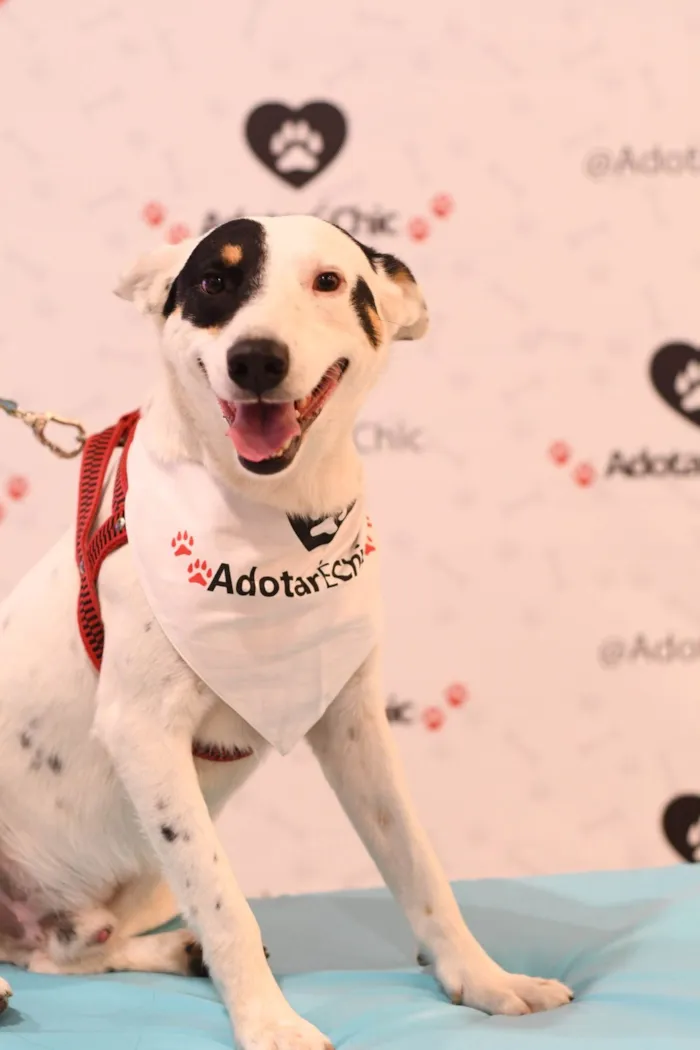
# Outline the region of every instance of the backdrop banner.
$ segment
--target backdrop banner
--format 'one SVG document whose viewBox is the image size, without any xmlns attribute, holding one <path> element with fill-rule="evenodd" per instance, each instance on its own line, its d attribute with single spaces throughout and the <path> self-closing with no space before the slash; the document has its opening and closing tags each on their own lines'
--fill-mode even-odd
<svg viewBox="0 0 700 1050">
<path fill-rule="evenodd" d="M 422 816 L 451 877 L 656 865 L 700 859 L 700 246 L 696 217 L 700 198 L 700 63 L 700 10 L 696 0 L 533 0 L 356 2 L 332 8 L 315 0 L 210 0 L 205 6 L 156 0 L 136 6 L 103 0 L 0 0 L 0 396 L 81 419 L 92 432 L 137 406 L 150 384 L 156 353 L 154 330 L 112 292 L 118 274 L 140 252 L 239 215 L 309 212 L 334 221 L 362 240 L 404 258 L 423 285 L 433 328 L 424 342 L 395 344 L 391 366 L 356 426 L 356 441 L 365 462 L 387 609 L 386 703 Z M 378 876 L 303 744 L 285 759 L 274 758 L 225 810 L 219 826 L 248 893 L 298 892 L 377 883 Z M 0 594 L 7 591 L 74 519 L 78 463 L 55 460 L 16 421 L 0 419 Z"/>
</svg>

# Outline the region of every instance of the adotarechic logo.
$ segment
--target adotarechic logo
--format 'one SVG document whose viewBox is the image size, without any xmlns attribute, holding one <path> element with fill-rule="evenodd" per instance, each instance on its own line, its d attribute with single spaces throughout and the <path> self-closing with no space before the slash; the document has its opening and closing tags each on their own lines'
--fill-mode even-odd
<svg viewBox="0 0 700 1050">
<path fill-rule="evenodd" d="M 595 463 L 566 439 L 552 441 L 547 450 L 547 456 L 551 464 L 568 475 L 572 482 L 582 488 L 590 488 L 594 483 L 612 480 L 666 479 L 700 477 L 700 448 L 651 448 L 646 445 L 635 448 L 614 447 L 609 453 L 604 463 Z M 700 349 L 689 343 L 679 341 L 664 344 L 653 353 L 649 368 L 651 385 L 662 400 L 687 422 L 700 427 Z"/>
<path fill-rule="evenodd" d="M 301 205 L 298 192 L 322 175 L 332 165 L 336 171 L 350 140 L 350 122 L 340 106 L 328 100 L 314 100 L 297 107 L 278 100 L 269 100 L 256 105 L 242 121 L 243 142 L 271 175 L 285 183 L 291 190 L 289 205 L 276 212 L 266 206 L 264 198 L 266 179 L 261 176 L 261 195 L 250 201 L 225 201 L 222 206 L 213 202 L 194 222 L 181 216 L 168 219 L 168 208 L 159 200 L 150 200 L 142 209 L 142 219 L 151 227 L 163 227 L 166 242 L 178 243 L 191 235 L 202 235 L 224 222 L 249 215 L 268 215 L 304 212 L 336 224 L 358 239 L 371 242 L 378 237 L 408 237 L 412 242 L 423 243 L 450 218 L 455 208 L 454 198 L 448 192 L 436 192 L 411 214 L 404 214 L 391 203 L 342 198 L 326 193 Z"/>
</svg>

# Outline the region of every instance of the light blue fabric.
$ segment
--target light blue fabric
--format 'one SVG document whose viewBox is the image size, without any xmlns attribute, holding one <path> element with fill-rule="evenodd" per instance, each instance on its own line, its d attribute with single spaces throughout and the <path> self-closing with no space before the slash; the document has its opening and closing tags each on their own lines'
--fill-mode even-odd
<svg viewBox="0 0 700 1050">
<path fill-rule="evenodd" d="M 562 978 L 575 989 L 577 1001 L 552 1013 L 516 1018 L 491 1017 L 448 1003 L 431 978 L 416 970 L 413 944 L 398 910 L 384 892 L 371 891 L 266 900 L 254 904 L 275 971 L 292 1005 L 331 1037 L 338 1048 L 397 1050 L 610 1050 L 685 1050 L 700 1045 L 700 868 L 690 865 L 659 870 L 460 883 L 455 889 L 473 930 L 499 962 L 510 969 Z M 0 973 L 13 983 L 15 1007 L 0 1022 L 0 1050 L 209 1050 L 232 1047 L 232 1039 L 225 1012 L 209 981 L 147 974 L 115 974 L 89 978 L 37 976 L 0 965 Z"/>
</svg>

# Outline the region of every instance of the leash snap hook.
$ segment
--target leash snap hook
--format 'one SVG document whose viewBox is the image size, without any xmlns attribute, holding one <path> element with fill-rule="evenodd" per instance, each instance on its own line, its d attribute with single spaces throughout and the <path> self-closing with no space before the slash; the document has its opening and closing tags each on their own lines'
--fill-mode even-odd
<svg viewBox="0 0 700 1050">
<path fill-rule="evenodd" d="M 26 412 L 21 414 L 25 422 L 30 426 L 39 442 L 60 458 L 67 459 L 74 458 L 82 452 L 87 436 L 85 429 L 80 422 L 62 417 L 49 412 L 40 414 Z M 72 447 L 62 442 L 58 443 L 47 436 L 46 429 L 50 424 L 73 431 L 72 442 Z"/>
</svg>

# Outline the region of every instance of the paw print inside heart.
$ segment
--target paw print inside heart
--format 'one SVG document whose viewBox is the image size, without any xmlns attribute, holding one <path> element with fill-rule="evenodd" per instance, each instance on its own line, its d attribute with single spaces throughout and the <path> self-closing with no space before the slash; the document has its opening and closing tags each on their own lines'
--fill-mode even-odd
<svg viewBox="0 0 700 1050">
<path fill-rule="evenodd" d="M 700 410 L 700 362 L 691 359 L 683 370 L 676 375 L 674 382 L 674 390 L 679 397 L 682 409 L 686 412 L 692 412 Z"/>
<path fill-rule="evenodd" d="M 286 120 L 279 130 L 272 135 L 269 146 L 276 170 L 282 173 L 294 171 L 315 172 L 319 166 L 319 157 L 323 150 L 324 142 L 320 133 L 312 129 L 306 121 Z"/>
<path fill-rule="evenodd" d="M 181 532 L 179 530 L 175 537 L 172 538 L 171 543 L 174 556 L 191 555 L 194 542 L 194 538 L 189 535 L 187 531 Z"/>
<path fill-rule="evenodd" d="M 188 565 L 188 578 L 190 583 L 194 583 L 206 586 L 212 575 L 212 570 L 208 566 L 206 560 L 201 561 L 198 559 Z"/>
</svg>

